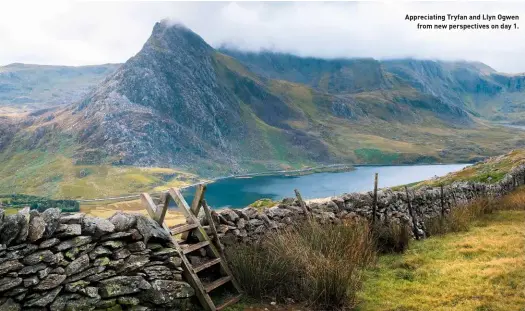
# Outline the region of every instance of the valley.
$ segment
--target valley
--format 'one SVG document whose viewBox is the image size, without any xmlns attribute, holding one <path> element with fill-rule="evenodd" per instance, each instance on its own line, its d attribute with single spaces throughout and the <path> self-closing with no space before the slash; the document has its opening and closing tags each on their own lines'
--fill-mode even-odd
<svg viewBox="0 0 525 311">
<path fill-rule="evenodd" d="M 497 124 L 497 122 L 519 123 L 525 112 L 525 98 L 522 87 L 525 76 L 499 73 L 488 66 L 477 62 L 446 62 L 407 59 L 378 61 L 373 59 L 318 59 L 264 51 L 255 53 L 212 47 L 186 27 L 163 22 L 156 23 L 150 37 L 139 52 L 123 64 L 80 67 L 43 66 L 16 64 L 0 67 L 0 144 L 0 193 L 24 193 L 57 198 L 90 198 L 134 193 L 166 187 L 187 185 L 203 179 L 271 170 L 291 170 L 340 163 L 350 164 L 394 164 L 468 163 L 525 146 L 525 132 Z"/>
</svg>

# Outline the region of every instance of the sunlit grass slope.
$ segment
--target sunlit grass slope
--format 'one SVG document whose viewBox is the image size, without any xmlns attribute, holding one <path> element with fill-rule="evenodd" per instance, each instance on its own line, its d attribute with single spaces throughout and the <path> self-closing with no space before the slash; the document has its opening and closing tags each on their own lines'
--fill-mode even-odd
<svg viewBox="0 0 525 311">
<path fill-rule="evenodd" d="M 380 257 L 377 266 L 368 271 L 363 291 L 360 295 L 362 302 L 358 310 L 362 311 L 397 310 L 418 310 L 425 311 L 429 310 L 484 311 L 525 310 L 525 211 L 502 211 L 485 217 L 476 222 L 469 232 L 443 235 L 412 243 L 408 251 L 402 255 L 388 255 Z"/>
<path fill-rule="evenodd" d="M 457 181 L 471 181 L 487 183 L 495 183 L 502 179 L 511 169 L 520 165 L 525 164 L 525 149 L 517 149 L 503 155 L 489 158 L 482 162 L 477 163 L 471 166 L 467 167 L 460 171 L 451 173 L 438 179 L 434 179 L 421 182 L 418 186 L 427 185 L 434 186 L 442 183 L 447 184 Z"/>
<path fill-rule="evenodd" d="M 99 165 L 75 165 L 72 159 L 67 156 L 67 150 L 62 154 L 51 154 L 47 152 L 35 151 L 17 154 L 3 162 L 0 168 L 0 193 L 21 193 L 61 198 L 96 198 L 137 193 L 144 191 L 161 190 L 170 187 L 178 187 L 197 182 L 198 178 L 192 174 L 169 168 L 145 168 L 125 166 Z"/>
</svg>

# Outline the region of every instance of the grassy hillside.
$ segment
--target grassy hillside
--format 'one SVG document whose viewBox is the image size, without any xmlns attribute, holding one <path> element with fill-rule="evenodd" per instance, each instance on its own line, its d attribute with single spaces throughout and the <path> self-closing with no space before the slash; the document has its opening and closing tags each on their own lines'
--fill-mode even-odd
<svg viewBox="0 0 525 311">
<path fill-rule="evenodd" d="M 360 302 L 357 311 L 399 310 L 423 311 L 430 310 L 442 311 L 449 310 L 465 311 L 500 310 L 521 310 L 525 304 L 525 297 L 522 292 L 525 287 L 525 258 L 523 252 L 525 245 L 524 211 L 503 211 L 488 216 L 476 222 L 470 231 L 439 236 L 412 243 L 408 251 L 402 255 L 389 255 L 381 256 L 376 266 L 366 272 L 363 291 L 359 294 Z"/>
<path fill-rule="evenodd" d="M 509 171 L 515 167 L 525 164 L 525 149 L 517 149 L 519 150 L 514 150 L 506 154 L 489 158 L 483 161 L 467 167 L 457 172 L 450 173 L 442 177 L 430 180 L 424 181 L 416 185 L 416 187 L 423 186 L 423 185 L 436 186 L 442 184 L 449 184 L 458 181 L 471 181 L 487 183 L 494 183 L 500 181 Z"/>
<path fill-rule="evenodd" d="M 36 150 L 31 152 L 19 153 L 2 161 L 0 168 L 0 193 L 22 193 L 38 195 L 56 198 L 97 198 L 130 194 L 153 190 L 159 190 L 171 187 L 178 187 L 198 182 L 199 178 L 195 175 L 171 168 L 137 167 L 104 165 L 75 165 L 69 150 L 55 153 L 44 152 Z"/>
</svg>

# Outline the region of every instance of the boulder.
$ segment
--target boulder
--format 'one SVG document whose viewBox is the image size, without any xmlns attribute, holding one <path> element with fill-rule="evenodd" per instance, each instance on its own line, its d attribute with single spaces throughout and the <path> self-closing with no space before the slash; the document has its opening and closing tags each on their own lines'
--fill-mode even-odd
<svg viewBox="0 0 525 311">
<path fill-rule="evenodd" d="M 82 222 L 82 220 L 85 215 L 84 213 L 73 213 L 71 214 L 62 214 L 59 221 L 62 224 L 81 224 Z"/>
<path fill-rule="evenodd" d="M 19 275 L 27 275 L 35 273 L 38 271 L 42 270 L 47 268 L 47 265 L 43 263 L 38 263 L 40 264 L 29 266 L 27 266 L 23 268 L 19 271 L 18 272 Z"/>
<path fill-rule="evenodd" d="M 16 239 L 16 243 L 21 243 L 25 242 L 28 236 L 29 229 L 30 215 L 30 211 L 29 207 L 24 207 L 18 214 L 23 217 L 20 217 L 19 219 L 20 231 L 19 229 L 18 235 Z"/>
<path fill-rule="evenodd" d="M 151 285 L 145 281 L 143 277 L 139 276 L 119 276 L 100 281 L 99 286 L 99 292 L 100 296 L 104 298 L 108 298 L 131 294 L 140 292 L 142 290 L 147 290 L 151 288 Z"/>
<path fill-rule="evenodd" d="M 113 240 L 130 237 L 132 236 L 132 233 L 130 232 L 116 232 L 102 236 L 100 240 L 102 241 Z"/>
<path fill-rule="evenodd" d="M 39 283 L 39 278 L 35 275 L 36 276 L 32 276 L 23 280 L 23 283 L 24 287 L 29 287 L 35 285 Z"/>
<path fill-rule="evenodd" d="M 0 264 L 0 276 L 4 275 L 12 271 L 17 271 L 23 268 L 25 266 L 22 264 L 17 260 L 11 260 Z"/>
<path fill-rule="evenodd" d="M 21 284 L 23 280 L 22 278 L 12 277 L 5 277 L 0 279 L 0 292 L 5 291 L 6 291 L 17 286 Z"/>
<path fill-rule="evenodd" d="M 231 222 L 235 223 L 239 217 L 234 211 L 228 208 L 226 208 L 222 210 L 221 209 L 220 213 L 222 216 L 226 218 L 226 220 Z"/>
<path fill-rule="evenodd" d="M 83 271 L 89 267 L 90 259 L 89 261 L 89 257 L 86 253 L 85 255 L 79 257 L 70 263 L 65 269 L 65 273 L 67 276 L 79 273 L 79 272 Z"/>
<path fill-rule="evenodd" d="M 164 305 L 170 307 L 176 306 L 181 298 L 187 298 L 192 297 L 195 293 L 193 288 L 187 283 L 178 281 L 159 280 L 155 280 L 151 282 L 151 288 L 146 291 L 141 295 L 144 300 L 157 305 Z"/>
<path fill-rule="evenodd" d="M 140 233 L 143 236 L 145 244 L 152 238 L 168 242 L 171 242 L 171 235 L 165 230 L 159 226 L 159 224 L 149 217 L 142 215 L 137 215 L 136 218 L 137 224 L 137 228 Z"/>
<path fill-rule="evenodd" d="M 40 284 L 39 284 L 34 288 L 37 290 L 47 290 L 52 289 L 60 285 L 66 279 L 66 275 L 54 274 L 49 274 L 45 279 L 41 280 Z"/>
<path fill-rule="evenodd" d="M 57 238 L 50 238 L 52 239 L 45 240 L 40 243 L 39 247 L 40 249 L 44 249 L 49 248 L 58 244 L 61 241 Z"/>
<path fill-rule="evenodd" d="M 109 221 L 114 225 L 115 229 L 115 231 L 119 232 L 126 231 L 133 228 L 136 224 L 136 219 L 135 215 L 119 212 L 118 212 L 109 218 Z"/>
<path fill-rule="evenodd" d="M 78 247 L 87 244 L 91 243 L 93 239 L 93 237 L 89 236 L 79 236 L 72 239 L 64 241 L 54 247 L 56 251 L 63 251 L 69 249 L 73 247 Z"/>
<path fill-rule="evenodd" d="M 124 248 L 122 248 L 113 252 L 112 257 L 112 258 L 116 260 L 123 259 L 124 259 L 130 256 L 130 254 L 131 254 L 129 250 Z"/>
<path fill-rule="evenodd" d="M 100 301 L 100 297 L 91 298 L 89 297 L 80 297 L 79 299 L 71 300 L 67 301 L 64 311 L 90 311 L 95 309 L 95 304 L 99 302 Z"/>
<path fill-rule="evenodd" d="M 162 265 L 157 265 L 153 266 L 146 267 L 142 270 L 147 274 L 149 280 L 163 279 L 164 280 L 170 280 L 173 278 L 173 274 L 171 270 L 167 267 Z"/>
<path fill-rule="evenodd" d="M 93 267 L 85 270 L 79 273 L 70 276 L 63 282 L 67 283 L 74 282 L 83 279 L 87 278 L 92 275 L 101 273 L 101 272 L 105 271 L 106 267 L 104 266 L 96 266 L 98 267 Z"/>
<path fill-rule="evenodd" d="M 146 248 L 145 242 L 139 241 L 131 244 L 130 244 L 127 246 L 130 251 L 133 252 L 137 252 L 144 251 Z"/>
<path fill-rule="evenodd" d="M 41 262 L 50 263 L 54 263 L 56 260 L 55 255 L 49 250 L 44 250 L 32 254 L 27 256 L 22 260 L 24 264 L 30 266 L 35 265 Z"/>
<path fill-rule="evenodd" d="M 120 273 L 128 273 L 135 270 L 139 269 L 146 265 L 150 260 L 148 255 L 130 255 L 122 264 L 118 266 L 117 271 Z"/>
<path fill-rule="evenodd" d="M 20 225 L 18 225 L 24 221 L 24 216 L 18 214 L 9 215 L 4 218 L 1 232 L 0 233 L 0 244 L 4 244 L 8 246 L 16 239 L 20 230 Z"/>
<path fill-rule="evenodd" d="M 21 310 L 21 306 L 13 300 L 14 299 L 9 298 L 2 304 L 0 304 L 0 311 L 19 311 Z"/>
<path fill-rule="evenodd" d="M 29 242 L 34 242 L 42 238 L 46 229 L 46 224 L 43 218 L 39 215 L 36 215 L 31 218 L 29 225 L 28 238 Z"/>
<path fill-rule="evenodd" d="M 46 225 L 46 229 L 44 235 L 45 238 L 48 238 L 52 236 L 58 227 L 60 218 L 60 210 L 56 208 L 51 208 L 46 210 L 41 214 L 41 215 Z"/>
<path fill-rule="evenodd" d="M 29 300 L 24 304 L 24 307 L 44 307 L 53 302 L 53 301 L 57 296 L 61 290 L 62 288 L 63 287 L 58 287 L 50 291 L 43 293 L 43 294 Z"/>
<path fill-rule="evenodd" d="M 92 260 L 100 256 L 104 256 L 112 254 L 112 252 L 108 249 L 102 246 L 97 246 L 96 248 L 89 253 L 89 256 Z"/>
<path fill-rule="evenodd" d="M 60 238 L 76 236 L 80 236 L 82 233 L 81 225 L 79 224 L 61 224 L 60 234 L 55 235 Z"/>
<path fill-rule="evenodd" d="M 102 236 L 102 235 L 114 232 L 115 227 L 109 220 L 97 217 L 89 216 L 85 216 L 82 220 L 82 233 L 92 235 L 98 237 Z"/>
</svg>

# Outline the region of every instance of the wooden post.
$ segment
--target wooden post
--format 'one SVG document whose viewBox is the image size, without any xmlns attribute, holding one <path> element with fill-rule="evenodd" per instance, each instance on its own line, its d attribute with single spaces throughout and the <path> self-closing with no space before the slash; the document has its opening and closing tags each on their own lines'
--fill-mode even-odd
<svg viewBox="0 0 525 311">
<path fill-rule="evenodd" d="M 162 194 L 161 199 L 162 207 L 157 209 L 156 213 L 155 214 L 155 219 L 161 226 L 164 222 L 164 221 L 169 205 L 170 197 L 167 192 Z"/>
<path fill-rule="evenodd" d="M 298 189 L 295 189 L 294 191 L 297 199 L 299 202 L 299 203 L 305 214 L 305 217 L 309 219 L 311 219 L 311 215 L 310 212 L 307 207 L 305 202 L 304 202 L 300 193 Z"/>
<path fill-rule="evenodd" d="M 196 190 L 195 195 L 192 202 L 190 210 L 196 216 L 198 216 L 200 209 L 201 205 L 201 201 L 203 200 L 205 193 L 206 189 L 206 185 L 204 184 L 200 184 L 196 186 Z"/>
<path fill-rule="evenodd" d="M 408 188 L 409 187 L 405 186 L 405 190 L 407 199 L 407 203 L 409 211 L 410 216 L 412 217 L 413 229 L 413 233 L 416 239 L 419 240 L 419 238 L 417 228 L 417 219 L 412 207 L 410 198 Z"/>
<path fill-rule="evenodd" d="M 441 184 L 440 187 L 441 206 L 441 215 L 443 219 L 445 215 L 444 196 L 443 185 L 443 184 Z"/>
<path fill-rule="evenodd" d="M 219 239 L 217 230 L 216 229 L 215 224 L 212 217 L 210 209 L 207 204 L 204 198 L 201 202 L 206 216 L 208 220 L 210 228 L 214 236 L 214 241 L 220 252 L 222 257 L 225 258 L 224 253 L 224 248 Z"/>
<path fill-rule="evenodd" d="M 375 173 L 374 185 L 373 198 L 372 217 L 372 226 L 376 225 L 375 224 L 377 207 L 377 199 L 378 181 L 378 173 Z"/>
<path fill-rule="evenodd" d="M 457 205 L 457 202 L 455 194 L 455 192 L 454 192 L 452 187 L 450 187 L 452 196 L 454 203 L 454 207 L 458 206 Z"/>
</svg>

